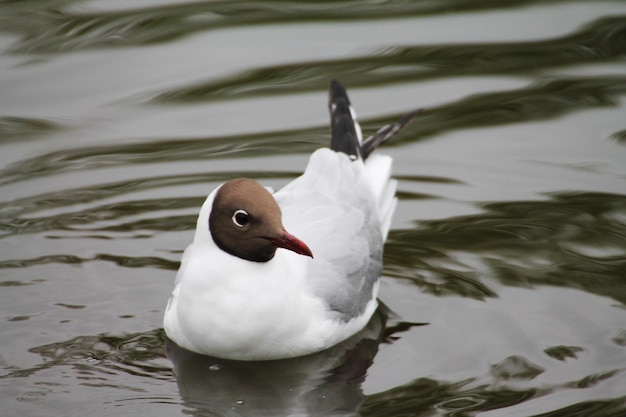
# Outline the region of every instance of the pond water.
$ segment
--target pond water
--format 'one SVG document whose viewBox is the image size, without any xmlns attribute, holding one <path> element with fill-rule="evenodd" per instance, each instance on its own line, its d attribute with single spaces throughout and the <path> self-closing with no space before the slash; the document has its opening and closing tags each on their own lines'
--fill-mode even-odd
<svg viewBox="0 0 626 417">
<path fill-rule="evenodd" d="M 0 413 L 4 416 L 237 416 L 328 415 L 393 416 L 626 416 L 626 3 L 620 1 L 519 0 L 359 1 L 193 2 L 40 0 L 0 3 Z M 333 77 L 345 83 L 367 134 L 415 108 L 425 111 L 383 150 L 394 158 L 400 201 L 386 247 L 380 299 L 385 306 L 361 334 L 334 349 L 304 358 L 264 363 L 242 363 L 216 360 L 184 352 L 164 339 L 162 317 L 182 251 L 192 239 L 197 211 L 208 192 L 229 178 L 248 175 L 278 189 L 301 172 L 311 151 L 328 143 L 327 86 Z"/>
</svg>

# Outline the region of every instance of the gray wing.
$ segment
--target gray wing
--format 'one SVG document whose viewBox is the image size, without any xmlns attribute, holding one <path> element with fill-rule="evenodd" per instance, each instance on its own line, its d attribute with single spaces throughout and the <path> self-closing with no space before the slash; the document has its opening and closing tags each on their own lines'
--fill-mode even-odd
<svg viewBox="0 0 626 417">
<path fill-rule="evenodd" d="M 283 223 L 289 231 L 307 243 L 314 254 L 307 275 L 310 291 L 323 299 L 338 319 L 347 321 L 361 314 L 372 297 L 373 289 L 380 275 L 382 267 L 383 236 L 374 199 L 367 181 L 364 165 L 359 161 L 352 161 L 344 154 L 321 148 L 313 154 L 305 173 L 274 195 L 283 213 Z"/>
</svg>

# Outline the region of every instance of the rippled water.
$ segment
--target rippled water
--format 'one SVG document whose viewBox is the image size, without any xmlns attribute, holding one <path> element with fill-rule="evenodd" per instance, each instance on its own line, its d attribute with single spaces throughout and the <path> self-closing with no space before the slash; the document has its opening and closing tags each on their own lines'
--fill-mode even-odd
<svg viewBox="0 0 626 417">
<path fill-rule="evenodd" d="M 0 415 L 50 416 L 171 415 L 551 416 L 626 416 L 626 4 L 622 1 L 340 1 L 220 2 L 39 0 L 0 2 L 0 399 Z M 394 157 L 400 202 L 388 241 L 380 300 L 386 305 L 361 334 L 334 349 L 310 357 L 266 363 L 238 363 L 192 355 L 165 341 L 160 322 L 183 248 L 191 241 L 197 211 L 209 190 L 233 176 L 250 176 L 278 188 L 300 173 L 310 152 L 329 141 L 326 89 L 333 76 L 346 83 L 367 134 L 414 108 L 425 112 L 384 150 Z"/>
</svg>

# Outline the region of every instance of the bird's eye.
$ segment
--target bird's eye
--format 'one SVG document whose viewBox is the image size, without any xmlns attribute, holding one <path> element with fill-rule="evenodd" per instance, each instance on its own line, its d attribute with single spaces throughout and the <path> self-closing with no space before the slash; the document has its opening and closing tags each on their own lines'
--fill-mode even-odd
<svg viewBox="0 0 626 417">
<path fill-rule="evenodd" d="M 245 211 L 240 209 L 235 211 L 232 217 L 232 220 L 235 225 L 239 227 L 243 227 L 249 222 L 250 218 L 249 214 Z"/>
</svg>

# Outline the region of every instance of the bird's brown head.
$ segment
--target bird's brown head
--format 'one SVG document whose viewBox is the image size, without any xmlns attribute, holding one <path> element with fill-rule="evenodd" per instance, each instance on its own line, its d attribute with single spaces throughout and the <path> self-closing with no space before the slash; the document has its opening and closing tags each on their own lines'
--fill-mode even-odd
<svg viewBox="0 0 626 417">
<path fill-rule="evenodd" d="M 238 178 L 227 182 L 221 186 L 214 198 L 208 224 L 212 238 L 218 247 L 230 254 L 246 260 L 258 262 L 267 262 L 273 258 L 277 249 L 282 248 L 287 249 L 299 254 L 314 257 L 306 244 L 286 231 L 282 224 L 282 216 L 280 208 L 272 195 L 262 186 L 258 182 L 244 178 Z"/>
</svg>

